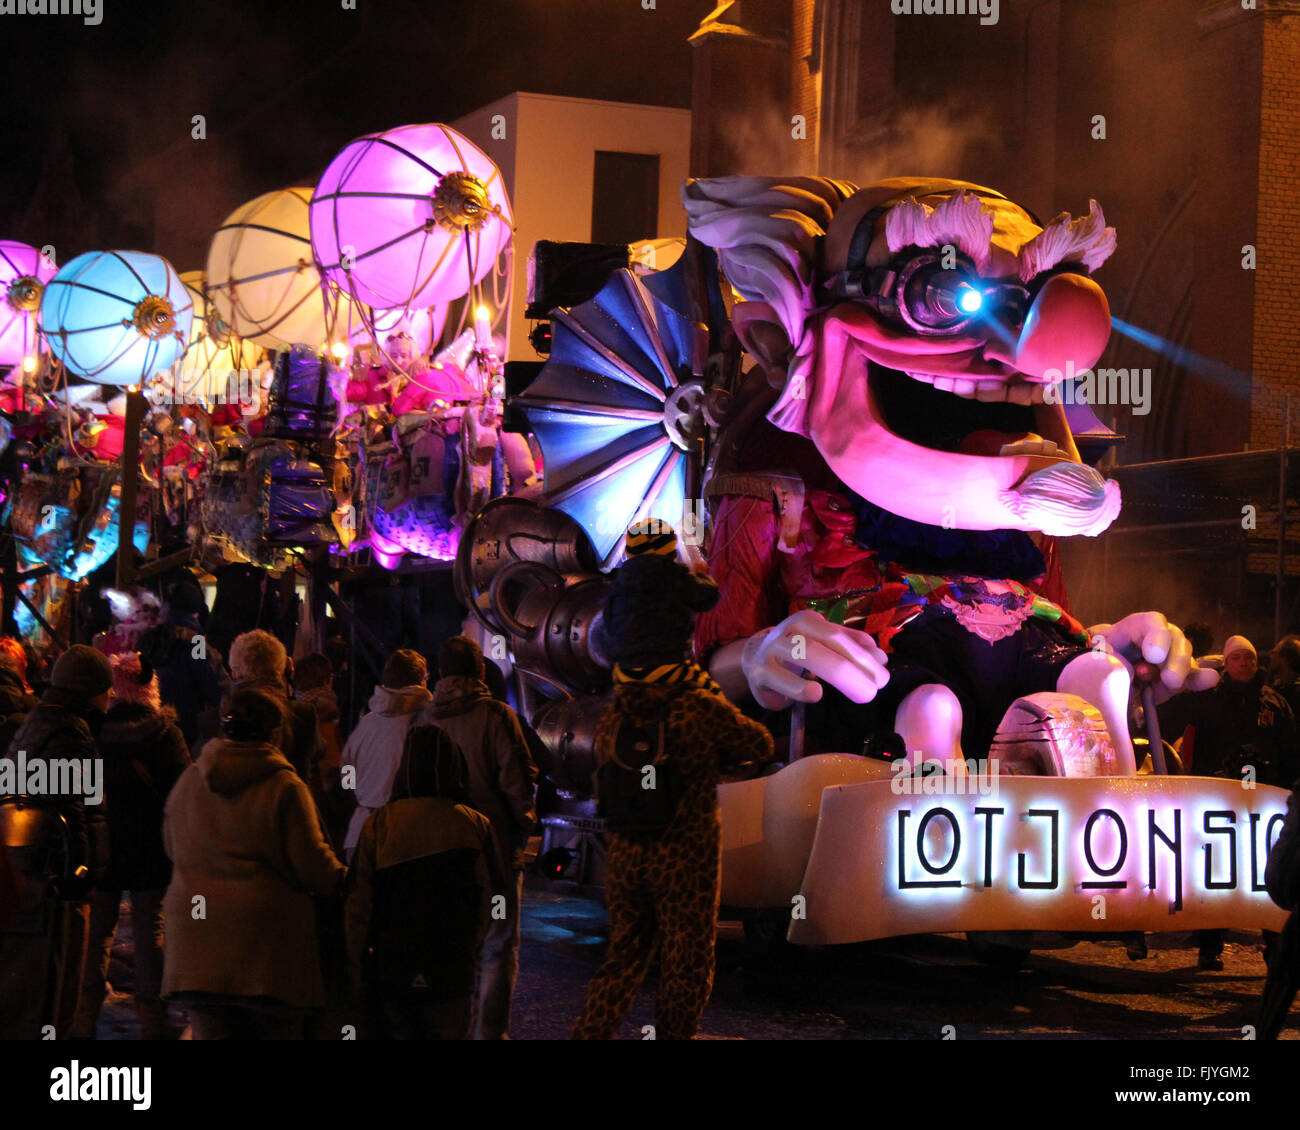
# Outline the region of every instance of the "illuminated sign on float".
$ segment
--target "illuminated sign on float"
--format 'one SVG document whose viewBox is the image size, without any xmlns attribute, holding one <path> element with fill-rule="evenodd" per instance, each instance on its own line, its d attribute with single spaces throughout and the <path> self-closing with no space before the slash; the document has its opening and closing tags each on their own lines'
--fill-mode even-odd
<svg viewBox="0 0 1300 1130">
<path fill-rule="evenodd" d="M 1264 886 L 1264 865 L 1285 819 L 1287 791 L 1267 786 L 1245 789 L 1240 782 L 1207 778 L 1150 776 L 1130 778 L 999 778 L 995 795 L 900 796 L 882 781 L 825 788 L 814 842 L 802 883 L 806 917 L 793 919 L 789 939 L 802 944 L 844 943 L 905 934 L 970 930 L 1161 931 L 1207 928 L 1280 929 L 1287 915 L 1270 900 Z"/>
</svg>

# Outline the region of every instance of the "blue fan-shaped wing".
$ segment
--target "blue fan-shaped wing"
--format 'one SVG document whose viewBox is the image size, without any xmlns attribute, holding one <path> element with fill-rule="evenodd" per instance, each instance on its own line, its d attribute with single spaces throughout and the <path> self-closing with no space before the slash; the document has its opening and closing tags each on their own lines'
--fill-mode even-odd
<svg viewBox="0 0 1300 1130">
<path fill-rule="evenodd" d="M 704 330 L 654 296 L 630 271 L 618 271 L 594 298 L 568 311 L 555 311 L 551 358 L 524 394 L 512 400 L 523 412 L 542 449 L 546 476 L 545 503 L 565 511 L 583 526 L 606 564 L 618 553 L 627 525 L 638 517 L 658 517 L 676 526 L 681 520 L 686 484 L 686 460 L 664 426 L 664 405 L 680 384 L 702 370 Z"/>
</svg>

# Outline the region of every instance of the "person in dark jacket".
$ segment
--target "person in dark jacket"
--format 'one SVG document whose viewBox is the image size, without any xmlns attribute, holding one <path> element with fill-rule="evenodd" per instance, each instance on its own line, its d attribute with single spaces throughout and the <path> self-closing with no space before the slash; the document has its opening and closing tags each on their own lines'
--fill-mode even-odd
<svg viewBox="0 0 1300 1130">
<path fill-rule="evenodd" d="M 148 632 L 140 641 L 140 653 L 157 673 L 161 701 L 177 712 L 177 723 L 192 753 L 197 752 L 203 742 L 215 734 L 217 713 L 227 682 L 220 653 L 208 641 L 201 623 L 206 612 L 202 590 L 194 580 L 180 580 L 167 589 L 167 621 Z"/>
<path fill-rule="evenodd" d="M 690 658 L 691 644 L 690 633 L 695 614 L 711 610 L 719 601 L 718 587 L 703 566 L 690 570 L 677 560 L 677 538 L 672 528 L 654 519 L 633 525 L 628 531 L 625 562 L 614 572 L 604 611 L 604 635 L 612 659 L 628 670 L 652 668 Z"/>
<path fill-rule="evenodd" d="M 1300 640 L 1293 636 L 1286 636 L 1276 645 L 1270 656 L 1270 676 L 1273 687 L 1287 702 L 1300 722 Z"/>
<path fill-rule="evenodd" d="M 108 830 L 97 735 L 110 700 L 114 677 L 108 658 L 92 648 L 80 644 L 67 649 L 54 665 L 47 691 L 17 731 L 0 766 L 0 792 L 23 793 L 67 830 L 67 852 L 53 872 L 46 851 L 18 861 L 28 899 L 19 922 L 0 944 L 0 1037 L 39 1039 L 45 1026 L 52 1026 L 57 1037 L 65 1038 L 76 1013 L 86 954 L 90 890 L 103 876 L 107 862 Z"/>
<path fill-rule="evenodd" d="M 693 1039 L 712 989 L 715 959 L 716 920 L 720 894 L 721 825 L 716 789 L 724 771 L 771 760 L 774 742 L 768 731 L 729 702 L 713 679 L 687 656 L 692 634 L 691 616 L 664 612 L 659 588 L 620 583 L 619 573 L 647 574 L 637 558 L 645 553 L 660 558 L 666 591 L 697 594 L 707 605 L 707 586 L 696 586 L 686 567 L 675 560 L 675 535 L 661 526 L 648 532 L 633 526 L 627 541 L 629 560 L 615 573 L 613 592 L 641 595 L 623 597 L 617 614 L 628 627 L 616 651 L 614 700 L 597 725 L 596 746 L 599 765 L 614 763 L 625 731 L 659 730 L 665 778 L 681 782 L 681 792 L 667 824 L 652 834 L 642 835 L 607 828 L 607 900 L 610 934 L 606 958 L 589 984 L 586 1001 L 572 1033 L 574 1039 L 611 1039 L 621 1025 L 656 953 L 660 961 L 655 1008 L 655 1039 Z M 651 650 L 634 643 L 635 626 L 657 615 L 681 634 L 674 640 L 660 634 Z M 610 818 L 602 795 L 602 816 Z"/>
<path fill-rule="evenodd" d="M 463 753 L 446 732 L 434 725 L 409 729 L 389 802 L 371 814 L 364 823 L 350 876 L 346 917 L 349 957 L 355 983 L 366 1003 L 372 1031 L 400 1039 L 469 1039 L 477 966 L 490 915 L 490 897 L 505 884 L 489 819 L 469 805 L 467 765 Z"/>
<path fill-rule="evenodd" d="M 511 708 L 493 698 L 483 678 L 485 670 L 482 651 L 476 642 L 460 635 L 444 642 L 438 653 L 439 678 L 434 689 L 433 701 L 417 717 L 416 725 L 433 724 L 445 730 L 462 749 L 469 768 L 469 793 L 473 806 L 489 818 L 507 876 L 502 913 L 491 920 L 483 948 L 474 1039 L 508 1039 L 511 1004 L 517 973 L 521 922 L 519 913 L 526 842 L 536 824 L 533 783 L 538 775 L 517 717 Z"/>
<path fill-rule="evenodd" d="M 285 718 L 282 752 L 305 782 L 311 782 L 324 752 L 314 706 L 307 702 L 292 700 L 286 676 L 288 657 L 284 646 L 274 635 L 262 630 L 254 630 L 238 635 L 231 645 L 229 662 L 235 689 L 257 688 L 272 694 L 281 705 Z"/>
<path fill-rule="evenodd" d="M 1259 670 L 1256 650 L 1247 638 L 1235 634 L 1224 645 L 1224 673 L 1217 687 L 1203 695 L 1191 722 L 1195 773 L 1242 781 L 1245 770 L 1253 770 L 1256 782 L 1289 788 L 1300 773 L 1296 721 L 1284 698 L 1267 683 L 1265 673 Z M 1226 932 L 1222 930 L 1197 931 L 1199 949 L 1198 964 L 1202 970 L 1222 970 L 1222 954 Z"/>
<path fill-rule="evenodd" d="M 26 682 L 27 657 L 22 645 L 12 637 L 0 637 L 0 749 L 7 750 L 13 737 L 22 723 L 40 701 Z"/>
<path fill-rule="evenodd" d="M 99 742 L 104 762 L 105 790 L 109 811 L 109 859 L 105 875 L 91 896 L 89 948 L 80 1003 L 73 1037 L 93 1038 L 106 992 L 109 962 L 123 892 L 129 892 L 133 943 L 134 1001 L 141 1040 L 162 1039 L 165 1034 L 165 1010 L 160 998 L 163 955 L 162 897 L 172 874 L 162 841 L 162 822 L 167 795 L 191 761 L 184 736 L 175 723 L 175 712 L 160 703 L 157 677 L 136 652 L 112 656 L 115 699 L 100 729 Z"/>
</svg>

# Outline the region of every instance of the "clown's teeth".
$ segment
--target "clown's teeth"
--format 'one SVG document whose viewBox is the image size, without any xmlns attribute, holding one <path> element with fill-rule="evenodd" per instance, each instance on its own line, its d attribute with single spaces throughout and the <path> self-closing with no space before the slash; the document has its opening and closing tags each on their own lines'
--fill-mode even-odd
<svg viewBox="0 0 1300 1130">
<path fill-rule="evenodd" d="M 982 380 L 977 383 L 975 395 L 976 399 L 983 402 L 1003 402 L 1007 400 L 1008 392 L 1007 382 L 998 380 L 993 381 Z"/>
<path fill-rule="evenodd" d="M 1013 403 L 1027 405 L 1033 402 L 1034 386 L 1025 383 L 1008 385 L 1008 400 Z"/>
<path fill-rule="evenodd" d="M 910 372 L 906 375 L 913 379 L 924 383 L 933 384 L 936 378 L 931 374 L 916 372 Z"/>
<path fill-rule="evenodd" d="M 942 391 L 949 392 L 955 392 L 957 382 L 956 378 L 944 376 L 938 376 L 933 379 L 934 387 Z"/>
<path fill-rule="evenodd" d="M 971 379 L 955 378 L 954 383 L 953 392 L 957 395 L 966 398 L 973 398 L 976 393 L 978 385 L 978 381 Z"/>
<path fill-rule="evenodd" d="M 1000 456 L 1016 455 L 1056 455 L 1060 454 L 1058 447 L 1053 441 L 1040 440 L 1024 440 L 1014 443 L 1003 445 L 998 452 Z"/>
</svg>

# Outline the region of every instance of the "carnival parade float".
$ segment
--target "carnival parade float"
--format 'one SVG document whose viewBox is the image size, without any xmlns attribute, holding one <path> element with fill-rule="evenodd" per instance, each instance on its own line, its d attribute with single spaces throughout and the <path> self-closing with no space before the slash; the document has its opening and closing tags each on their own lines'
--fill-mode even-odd
<svg viewBox="0 0 1300 1130">
<path fill-rule="evenodd" d="M 1160 701 L 1214 686 L 1180 630 L 1156 610 L 1087 628 L 1071 614 L 1056 541 L 1102 533 L 1120 512 L 1119 490 L 1082 457 L 1075 437 L 1097 423 L 1065 390 L 1100 359 L 1112 321 L 1098 273 L 1117 242 L 1098 204 L 1045 222 L 995 190 L 953 179 L 899 178 L 862 185 L 816 177 L 727 177 L 684 184 L 688 236 L 672 266 L 652 270 L 627 249 L 538 243 L 529 316 L 541 321 L 546 363 L 507 362 L 504 340 L 514 221 L 500 169 L 450 126 L 424 123 L 368 134 L 341 148 L 316 184 L 269 191 L 233 210 L 212 235 L 203 269 L 180 274 L 162 257 L 135 251 L 87 252 L 60 266 L 36 246 L 0 241 L 0 487 L 13 549 L 2 563 L 5 615 L 35 641 L 68 642 L 78 593 L 115 558 L 118 593 L 191 562 L 203 571 L 235 566 L 317 586 L 312 613 L 335 612 L 366 640 L 368 628 L 339 595 L 342 569 L 363 579 L 440 566 L 546 748 L 543 872 L 599 884 L 602 829 L 591 801 L 595 727 L 611 686 L 600 611 L 630 523 L 654 518 L 674 527 L 686 555 L 709 564 L 722 598 L 697 624 L 696 656 L 728 694 L 771 726 L 785 755 L 775 773 L 723 785 L 723 903 L 801 943 L 836 943 L 927 931 L 1108 933 L 1197 928 L 1279 928 L 1284 916 L 1265 894 L 1262 867 L 1285 814 L 1284 790 L 1187 775 L 1148 728 Z M 587 257 L 582 285 L 552 286 L 564 256 Z"/>
</svg>

